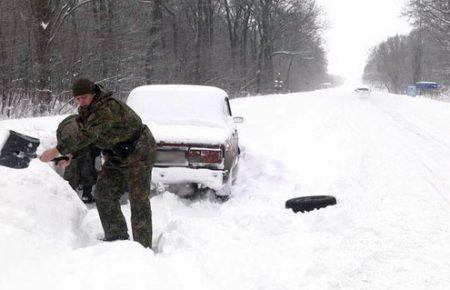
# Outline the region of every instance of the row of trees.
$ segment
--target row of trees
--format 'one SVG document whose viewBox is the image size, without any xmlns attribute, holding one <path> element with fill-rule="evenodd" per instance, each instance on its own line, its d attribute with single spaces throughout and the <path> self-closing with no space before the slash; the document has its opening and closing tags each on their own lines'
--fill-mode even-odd
<svg viewBox="0 0 450 290">
<path fill-rule="evenodd" d="M 81 76 L 100 81 L 115 91 L 120 98 L 125 98 L 131 89 L 142 84 L 169 83 L 183 83 L 220 86 L 234 96 L 250 93 L 267 93 L 272 91 L 274 78 L 280 74 L 285 84 L 285 90 L 297 91 L 315 88 L 321 83 L 327 81 L 326 69 L 327 65 L 321 37 L 323 27 L 320 10 L 314 0 L 67 0 L 1 0 L 0 8 L 0 115 L 8 116 L 47 114 L 61 108 L 70 98 L 70 86 L 73 80 Z"/>
<path fill-rule="evenodd" d="M 410 34 L 405 36 L 395 36 L 389 38 L 375 47 L 371 53 L 364 71 L 364 80 L 384 86 L 391 92 L 396 93 L 400 93 L 406 85 L 415 83 L 419 81 L 434 81 L 439 83 L 444 86 L 450 86 L 450 0 L 409 0 L 405 8 L 404 15 L 409 18 L 414 28 Z"/>
</svg>

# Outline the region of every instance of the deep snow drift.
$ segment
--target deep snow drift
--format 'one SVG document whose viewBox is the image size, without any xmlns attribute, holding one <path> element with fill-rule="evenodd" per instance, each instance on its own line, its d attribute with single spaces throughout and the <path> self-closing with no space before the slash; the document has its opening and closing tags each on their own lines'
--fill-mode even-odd
<svg viewBox="0 0 450 290">
<path fill-rule="evenodd" d="M 350 90 L 331 89 L 307 93 L 247 98 L 232 101 L 233 114 L 244 116 L 245 122 L 240 127 L 240 137 L 246 152 L 242 159 L 238 182 L 229 201 L 222 204 L 205 197 L 192 200 L 181 199 L 168 192 L 152 198 L 155 243 L 161 232 L 156 254 L 131 241 L 101 243 L 102 231 L 95 208 L 87 210 L 70 187 L 48 166 L 35 160 L 27 170 L 0 169 L 0 289 L 312 289 L 448 289 L 450 285 L 450 193 L 450 104 L 425 99 L 374 93 L 366 99 L 361 99 Z M 42 148 L 51 146 L 58 118 L 39 118 L 0 122 L 0 130 L 12 129 L 44 139 Z M 338 205 L 305 214 L 294 214 L 284 208 L 285 199 L 311 194 L 334 194 L 338 200 Z M 123 204 L 123 210 L 129 220 L 129 205 Z"/>
</svg>

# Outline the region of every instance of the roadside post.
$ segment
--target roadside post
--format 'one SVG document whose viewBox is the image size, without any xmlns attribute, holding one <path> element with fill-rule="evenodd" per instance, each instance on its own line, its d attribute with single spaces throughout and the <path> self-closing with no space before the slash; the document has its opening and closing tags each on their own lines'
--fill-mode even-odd
<svg viewBox="0 0 450 290">
<path fill-rule="evenodd" d="M 407 90 L 407 95 L 412 97 L 416 97 L 416 86 L 412 85 L 408 85 Z"/>
<path fill-rule="evenodd" d="M 275 80 L 274 81 L 274 88 L 276 92 L 276 94 L 279 94 L 283 87 L 283 81 L 281 79 L 281 75 L 279 72 Z"/>
</svg>

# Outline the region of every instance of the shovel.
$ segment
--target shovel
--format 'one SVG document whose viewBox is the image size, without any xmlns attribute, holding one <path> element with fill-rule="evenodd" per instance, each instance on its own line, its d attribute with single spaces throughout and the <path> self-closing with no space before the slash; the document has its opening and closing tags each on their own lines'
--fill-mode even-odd
<svg viewBox="0 0 450 290">
<path fill-rule="evenodd" d="M 3 147 L 0 152 L 0 165 L 11 168 L 19 169 L 23 169 L 28 167 L 31 160 L 37 158 L 36 150 L 40 144 L 40 139 L 32 137 L 10 130 L 9 135 Z M 65 156 L 60 156 L 51 160 L 56 164 L 62 160 L 69 160 L 69 157 Z"/>
</svg>

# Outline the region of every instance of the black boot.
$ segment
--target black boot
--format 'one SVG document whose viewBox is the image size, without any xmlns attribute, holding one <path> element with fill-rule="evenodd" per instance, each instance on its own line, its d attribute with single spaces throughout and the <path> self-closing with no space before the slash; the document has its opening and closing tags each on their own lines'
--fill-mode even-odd
<svg viewBox="0 0 450 290">
<path fill-rule="evenodd" d="M 109 242 L 120 240 L 127 240 L 129 239 L 129 235 L 127 234 L 123 234 L 121 235 L 111 236 L 103 238 L 102 241 Z"/>
<path fill-rule="evenodd" d="M 84 203 L 89 204 L 95 202 L 95 200 L 91 192 L 92 192 L 92 186 L 83 186 L 82 194 L 82 198 L 81 198 Z"/>
</svg>

